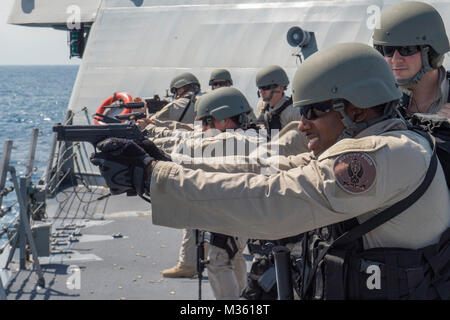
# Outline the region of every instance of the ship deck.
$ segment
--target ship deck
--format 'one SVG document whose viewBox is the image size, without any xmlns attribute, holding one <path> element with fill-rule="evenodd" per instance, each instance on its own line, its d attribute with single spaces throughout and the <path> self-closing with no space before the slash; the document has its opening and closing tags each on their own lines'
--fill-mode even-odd
<svg viewBox="0 0 450 320">
<path fill-rule="evenodd" d="M 153 225 L 151 219 L 151 205 L 137 197 L 126 197 L 125 195 L 111 196 L 96 200 L 107 193 L 107 189 L 101 188 L 87 192 L 85 187 L 64 191 L 46 202 L 48 219 L 52 224 L 52 247 L 50 257 L 39 257 L 45 280 L 45 288 L 40 288 L 37 283 L 38 277 L 32 270 L 32 263 L 27 264 L 27 270 L 18 270 L 18 259 L 13 259 L 14 263 L 10 264 L 10 271 L 3 270 L 3 278 L 9 280 L 5 286 L 7 299 L 14 300 L 80 299 L 85 300 L 95 299 L 116 300 L 122 299 L 198 300 L 198 278 L 183 278 L 175 279 L 163 278 L 160 271 L 176 265 L 182 237 L 182 230 L 168 228 Z M 211 301 L 214 297 L 205 270 L 202 285 L 202 299 Z M 72 272 L 76 269 L 80 270 L 77 274 Z"/>
</svg>

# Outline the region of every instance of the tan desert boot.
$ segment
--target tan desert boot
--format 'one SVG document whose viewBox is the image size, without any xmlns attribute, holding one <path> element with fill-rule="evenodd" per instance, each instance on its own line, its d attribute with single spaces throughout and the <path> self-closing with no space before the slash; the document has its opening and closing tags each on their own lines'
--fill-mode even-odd
<svg viewBox="0 0 450 320">
<path fill-rule="evenodd" d="M 191 278 L 195 276 L 197 272 L 195 267 L 185 265 L 177 264 L 177 265 L 169 269 L 164 270 L 161 272 L 164 277 L 169 278 Z"/>
</svg>

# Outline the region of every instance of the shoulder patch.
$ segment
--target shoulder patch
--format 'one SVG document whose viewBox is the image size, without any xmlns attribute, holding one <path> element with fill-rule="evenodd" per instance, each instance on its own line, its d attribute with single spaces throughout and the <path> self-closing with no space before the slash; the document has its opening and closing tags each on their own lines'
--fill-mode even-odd
<svg viewBox="0 0 450 320">
<path fill-rule="evenodd" d="M 376 167 L 375 162 L 366 152 L 352 152 L 350 153 L 346 153 L 341 155 L 335 160 L 333 169 L 337 184 L 345 191 L 352 194 L 360 194 L 366 192 L 372 188 L 376 179 Z"/>
</svg>

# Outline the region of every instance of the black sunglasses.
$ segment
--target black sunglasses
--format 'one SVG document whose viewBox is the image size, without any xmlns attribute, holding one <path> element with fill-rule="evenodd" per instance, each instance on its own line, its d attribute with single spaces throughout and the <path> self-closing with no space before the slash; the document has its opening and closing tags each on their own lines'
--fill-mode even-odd
<svg viewBox="0 0 450 320">
<path fill-rule="evenodd" d="M 208 125 L 212 126 L 213 122 L 212 117 L 206 117 L 202 119 L 201 118 L 202 124 L 202 126 L 206 126 Z"/>
<path fill-rule="evenodd" d="M 328 102 L 324 102 L 316 103 L 300 107 L 300 113 L 305 119 L 310 120 L 314 120 L 320 117 L 326 113 L 332 110 L 333 110 L 333 106 L 331 102 L 329 100 Z"/>
<path fill-rule="evenodd" d="M 390 46 L 374 45 L 374 48 L 382 54 L 383 56 L 387 57 L 391 57 L 395 54 L 396 49 L 400 55 L 403 56 L 410 56 L 415 54 L 420 51 L 420 46 Z"/>
<path fill-rule="evenodd" d="M 263 91 L 274 89 L 279 85 L 275 84 L 270 84 L 272 85 L 262 86 L 258 87 L 259 90 L 265 90 Z"/>
<path fill-rule="evenodd" d="M 217 87 L 217 86 L 221 87 L 226 86 L 228 82 L 226 81 L 219 81 L 215 82 L 211 82 L 211 86 L 213 87 Z"/>
</svg>

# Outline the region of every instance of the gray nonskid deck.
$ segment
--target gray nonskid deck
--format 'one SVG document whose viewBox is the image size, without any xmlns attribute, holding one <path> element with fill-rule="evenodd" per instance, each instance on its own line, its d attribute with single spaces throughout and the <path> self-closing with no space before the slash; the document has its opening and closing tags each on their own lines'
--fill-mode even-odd
<svg viewBox="0 0 450 320">
<path fill-rule="evenodd" d="M 198 287 L 198 279 L 167 279 L 162 277 L 160 271 L 174 265 L 177 260 L 179 247 L 181 240 L 181 230 L 152 226 L 151 217 L 130 217 L 107 220 L 108 223 L 96 226 L 81 228 L 82 234 L 79 242 L 73 243 L 70 247 L 58 254 L 54 254 L 50 258 L 40 258 L 46 283 L 46 288 L 37 288 L 37 275 L 28 271 L 14 272 L 7 287 L 8 299 L 106 299 L 110 300 L 125 299 L 197 299 Z M 203 299 L 214 299 L 208 280 L 204 280 L 202 287 Z M 70 268 L 76 266 L 81 269 L 78 289 L 75 281 L 71 280 Z M 120 233 L 124 236 L 118 239 L 111 236 L 116 233 Z M 71 284 L 73 289 L 69 289 L 66 283 L 68 279 Z M 84 219 L 76 222 L 85 223 Z M 93 241 L 97 235 L 98 241 Z"/>
<path fill-rule="evenodd" d="M 183 231 L 153 225 L 151 219 L 151 205 L 136 197 L 115 196 L 93 201 L 98 195 L 92 196 L 79 189 L 76 197 L 73 192 L 67 191 L 64 199 L 60 196 L 48 201 L 48 214 L 52 223 L 52 253 L 50 257 L 41 257 L 40 261 L 46 284 L 45 288 L 37 288 L 37 275 L 29 270 L 21 270 L 17 272 L 18 264 L 10 264 L 10 279 L 6 286 L 8 299 L 105 299 L 109 300 L 126 299 L 181 299 L 194 300 L 198 299 L 198 279 L 169 279 L 163 278 L 160 271 L 176 265 Z M 202 292 L 203 299 L 208 300 L 214 299 L 205 271 Z M 74 278 L 76 269 L 80 270 L 78 283 Z"/>
</svg>

